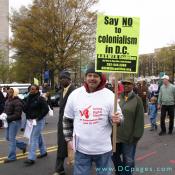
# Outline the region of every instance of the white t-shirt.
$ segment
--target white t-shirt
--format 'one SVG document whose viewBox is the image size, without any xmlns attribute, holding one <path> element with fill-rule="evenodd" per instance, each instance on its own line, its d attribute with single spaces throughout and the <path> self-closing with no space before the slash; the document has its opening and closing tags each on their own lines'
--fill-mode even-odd
<svg viewBox="0 0 175 175">
<path fill-rule="evenodd" d="M 74 139 L 75 149 L 85 154 L 93 155 L 102 154 L 108 152 L 112 150 L 111 139 L 111 133 L 112 129 L 111 120 L 111 115 L 114 109 L 114 93 L 106 88 L 100 90 L 93 93 L 87 93 L 85 87 L 80 87 L 72 92 L 68 98 L 67 103 L 65 109 L 64 116 L 68 118 L 74 119 Z M 120 108 L 118 104 L 117 111 L 122 114 Z"/>
</svg>

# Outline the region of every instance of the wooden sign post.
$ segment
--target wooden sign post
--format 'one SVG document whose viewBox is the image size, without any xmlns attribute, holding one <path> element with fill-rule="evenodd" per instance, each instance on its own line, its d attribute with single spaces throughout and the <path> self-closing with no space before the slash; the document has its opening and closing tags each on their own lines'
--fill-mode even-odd
<svg viewBox="0 0 175 175">
<path fill-rule="evenodd" d="M 67 164 L 70 165 L 72 165 L 74 162 L 74 150 L 67 148 L 68 154 Z"/>
<path fill-rule="evenodd" d="M 115 84 L 114 89 L 115 93 L 114 102 L 114 113 L 118 112 L 117 111 L 117 107 L 118 93 L 118 82 L 117 73 L 115 73 Z M 113 124 L 112 139 L 113 148 L 113 152 L 116 152 L 116 148 L 117 136 L 117 124 Z"/>
</svg>

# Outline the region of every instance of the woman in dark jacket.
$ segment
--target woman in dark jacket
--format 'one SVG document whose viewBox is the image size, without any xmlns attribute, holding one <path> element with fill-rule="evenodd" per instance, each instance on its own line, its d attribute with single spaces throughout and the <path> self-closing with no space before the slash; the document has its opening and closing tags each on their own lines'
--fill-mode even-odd
<svg viewBox="0 0 175 175">
<path fill-rule="evenodd" d="M 3 94 L 0 88 L 0 115 L 4 110 L 5 99 Z M 2 126 L 2 120 L 0 120 L 0 129 Z"/>
<path fill-rule="evenodd" d="M 8 158 L 4 160 L 4 163 L 9 163 L 16 160 L 16 147 L 17 147 L 23 151 L 24 154 L 26 151 L 26 143 L 16 140 L 16 136 L 19 128 L 20 128 L 21 124 L 21 117 L 23 105 L 21 101 L 18 97 L 19 90 L 16 88 L 10 88 L 9 92 L 8 93 L 8 98 L 5 103 L 4 112 L 7 116 L 8 128 L 7 126 L 6 133 L 6 138 L 9 143 L 8 148 L 9 146 L 8 157 Z"/>
<path fill-rule="evenodd" d="M 32 134 L 31 132 L 30 140 L 30 144 L 28 158 L 24 163 L 27 165 L 31 165 L 35 163 L 36 155 L 36 150 L 38 146 L 41 154 L 36 157 L 38 158 L 42 158 L 46 156 L 47 156 L 46 148 L 42 134 L 43 133 L 41 133 L 45 125 L 45 117 L 47 114 L 49 110 L 48 105 L 46 101 L 43 97 L 40 96 L 39 87 L 36 85 L 31 85 L 29 96 L 25 99 L 24 111 L 26 114 L 26 116 L 27 120 L 32 121 L 36 121 L 36 125 L 33 125 Z"/>
</svg>

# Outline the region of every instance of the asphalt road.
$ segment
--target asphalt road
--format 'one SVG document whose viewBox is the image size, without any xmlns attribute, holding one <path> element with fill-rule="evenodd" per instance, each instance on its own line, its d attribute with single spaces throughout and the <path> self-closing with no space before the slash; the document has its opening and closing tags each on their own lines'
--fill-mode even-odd
<svg viewBox="0 0 175 175">
<path fill-rule="evenodd" d="M 158 136 L 158 132 L 161 131 L 159 127 L 157 131 L 149 131 L 150 127 L 147 115 L 145 115 L 145 129 L 143 138 L 140 141 L 137 148 L 136 157 L 136 166 L 134 174 L 137 175 L 141 174 L 146 175 L 175 175 L 175 130 L 172 135 Z M 27 157 L 27 153 L 23 155 L 20 150 L 17 150 L 17 161 L 8 164 L 4 164 L 3 161 L 7 155 L 7 143 L 4 138 L 4 129 L 0 129 L 0 175 L 41 175 L 53 175 L 55 163 L 57 146 L 56 144 L 57 142 L 57 130 L 58 112 L 58 108 L 54 108 L 54 117 L 47 118 L 47 123 L 43 133 L 47 147 L 48 156 L 42 159 L 36 160 L 36 163 L 30 167 L 26 167 L 23 162 Z M 23 132 L 19 132 L 18 139 L 28 142 L 23 136 Z M 71 174 L 71 167 L 67 167 L 68 172 L 67 175 Z M 94 174 L 96 173 L 91 173 Z"/>
</svg>

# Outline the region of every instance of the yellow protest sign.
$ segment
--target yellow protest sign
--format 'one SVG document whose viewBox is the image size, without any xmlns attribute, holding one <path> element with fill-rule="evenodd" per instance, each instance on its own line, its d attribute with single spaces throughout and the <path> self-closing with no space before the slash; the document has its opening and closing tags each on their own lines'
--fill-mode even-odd
<svg viewBox="0 0 175 175">
<path fill-rule="evenodd" d="M 38 79 L 34 77 L 34 84 L 39 85 L 39 80 Z"/>
<path fill-rule="evenodd" d="M 138 53 L 139 39 L 140 19 L 137 17 L 132 17 L 112 16 L 98 15 L 97 21 L 96 40 L 96 71 L 104 72 L 108 72 L 131 73 L 137 73 L 138 71 Z"/>
</svg>

